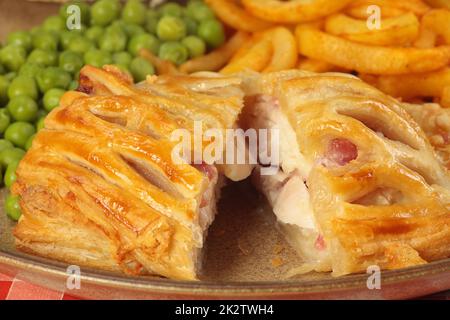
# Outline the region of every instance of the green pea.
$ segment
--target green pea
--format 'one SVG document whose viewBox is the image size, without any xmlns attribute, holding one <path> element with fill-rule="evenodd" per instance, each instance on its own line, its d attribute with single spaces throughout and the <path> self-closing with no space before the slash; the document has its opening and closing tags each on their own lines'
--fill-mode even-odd
<svg viewBox="0 0 450 320">
<path fill-rule="evenodd" d="M 185 37 L 187 32 L 186 26 L 184 22 L 181 18 L 170 16 L 163 16 L 159 21 L 157 27 L 157 34 L 160 39 L 164 41 L 174 41 L 179 40 Z"/>
<path fill-rule="evenodd" d="M 8 165 L 14 162 L 19 161 L 22 159 L 26 152 L 22 149 L 14 147 L 10 148 L 5 148 L 4 150 L 0 151 L 0 164 L 1 164 L 3 168 L 7 168 Z"/>
<path fill-rule="evenodd" d="M 186 10 L 186 15 L 192 18 L 198 22 L 204 21 L 205 20 L 212 19 L 215 17 L 214 13 L 208 6 L 201 2 L 192 2 L 187 5 Z"/>
<path fill-rule="evenodd" d="M 176 3 L 170 2 L 167 3 L 162 5 L 158 8 L 158 9 L 161 15 L 164 16 L 170 16 L 181 17 L 183 13 L 183 9 L 182 6 Z"/>
<path fill-rule="evenodd" d="M 30 136 L 30 137 L 27 141 L 25 145 L 25 149 L 27 152 L 30 148 L 31 149 L 33 141 L 36 135 L 35 133 L 34 135 Z"/>
<path fill-rule="evenodd" d="M 167 42 L 163 44 L 160 46 L 159 56 L 161 59 L 168 60 L 178 65 L 181 64 L 187 60 L 189 56 L 189 52 L 187 48 L 185 46 L 178 42 Z"/>
<path fill-rule="evenodd" d="M 29 122 L 34 120 L 36 117 L 38 109 L 38 105 L 34 100 L 27 96 L 16 96 L 9 101 L 7 108 L 10 114 L 14 120 L 19 121 L 25 121 Z"/>
<path fill-rule="evenodd" d="M 123 29 L 128 37 L 130 38 L 136 35 L 145 33 L 146 32 L 142 26 L 140 25 L 133 24 L 129 23 L 125 23 L 123 26 Z"/>
<path fill-rule="evenodd" d="M 146 16 L 145 29 L 150 33 L 156 35 L 157 27 L 159 19 L 158 14 L 153 10 L 151 9 L 146 12 Z"/>
<path fill-rule="evenodd" d="M 82 24 L 87 24 L 89 23 L 90 15 L 90 6 L 86 3 L 82 1 L 70 1 L 61 6 L 59 13 L 61 18 L 63 18 L 65 22 L 70 16 L 74 14 L 74 11 L 69 10 L 69 6 L 76 5 L 80 10 L 80 19 Z"/>
<path fill-rule="evenodd" d="M 139 0 L 128 0 L 122 11 L 122 18 L 125 22 L 134 24 L 141 25 L 145 22 L 146 14 L 146 6 Z"/>
<path fill-rule="evenodd" d="M 36 130 L 39 131 L 45 127 L 45 116 L 41 116 L 43 117 L 40 117 L 38 121 L 36 123 Z"/>
<path fill-rule="evenodd" d="M 57 88 L 66 89 L 69 85 L 72 79 L 69 73 L 57 67 L 49 67 L 44 69 L 38 74 L 37 79 L 38 86 L 42 93 L 44 93 L 53 88 Z"/>
<path fill-rule="evenodd" d="M 41 65 L 34 63 L 30 63 L 28 62 L 23 65 L 22 66 L 19 71 L 19 76 L 26 76 L 35 79 L 36 77 L 43 68 Z"/>
<path fill-rule="evenodd" d="M 60 43 L 63 50 L 67 50 L 71 41 L 75 38 L 83 35 L 81 31 L 77 30 L 66 30 L 60 33 Z"/>
<path fill-rule="evenodd" d="M 66 91 L 61 89 L 55 88 L 48 90 L 45 94 L 43 98 L 43 103 L 45 110 L 50 112 L 51 111 L 59 105 L 60 100 L 62 96 L 65 92 Z"/>
<path fill-rule="evenodd" d="M 39 49 L 36 49 L 31 52 L 29 56 L 28 55 L 27 63 L 32 63 L 37 64 L 43 67 L 54 66 L 57 64 L 58 60 L 58 53 L 54 51 L 51 51 Z"/>
<path fill-rule="evenodd" d="M 16 171 L 19 164 L 19 161 L 16 161 L 8 165 L 3 179 L 4 183 L 7 188 L 11 188 L 11 187 L 16 180 Z"/>
<path fill-rule="evenodd" d="M 26 51 L 23 47 L 14 45 L 8 45 L 0 50 L 0 62 L 7 70 L 12 71 L 18 71 L 23 64 L 25 63 L 26 59 Z"/>
<path fill-rule="evenodd" d="M 188 49 L 190 58 L 194 58 L 205 54 L 206 49 L 206 45 L 204 41 L 198 37 L 194 36 L 188 36 L 182 40 L 182 44 Z"/>
<path fill-rule="evenodd" d="M 8 35 L 6 43 L 9 45 L 15 45 L 22 46 L 26 51 L 30 51 L 32 47 L 32 37 L 30 33 L 26 31 L 18 31 L 11 33 Z"/>
<path fill-rule="evenodd" d="M 84 61 L 81 55 L 75 52 L 69 51 L 65 51 L 60 54 L 59 59 L 59 67 L 63 70 L 72 74 L 73 74 L 80 70 L 84 64 Z"/>
<path fill-rule="evenodd" d="M 105 65 L 110 64 L 112 63 L 112 59 L 110 53 L 106 51 L 95 49 L 91 50 L 89 50 L 84 56 L 85 65 L 86 64 L 91 65 L 95 67 L 101 67 Z"/>
<path fill-rule="evenodd" d="M 16 147 L 24 148 L 27 141 L 29 137 L 36 133 L 35 126 L 27 122 L 18 121 L 11 124 L 6 130 L 4 135 L 6 139 L 13 143 Z"/>
<path fill-rule="evenodd" d="M 123 51 L 124 52 L 118 52 L 113 54 L 112 59 L 113 63 L 123 65 L 128 67 L 130 64 L 133 58 L 131 54 L 127 52 Z"/>
<path fill-rule="evenodd" d="M 115 52 L 122 51 L 126 48 L 127 42 L 127 36 L 125 32 L 121 28 L 117 27 L 111 27 L 105 30 L 107 31 L 100 37 L 98 44 L 100 49 L 106 51 L 111 52 Z"/>
<path fill-rule="evenodd" d="M 109 24 L 119 17 L 120 9 L 120 5 L 118 1 L 114 0 L 100 0 L 92 5 L 91 10 L 91 25 L 105 26 Z"/>
<path fill-rule="evenodd" d="M 104 33 L 105 32 L 104 28 L 103 28 L 99 26 L 92 26 L 86 31 L 85 36 L 90 40 L 96 43 Z"/>
<path fill-rule="evenodd" d="M 107 28 L 111 28 L 111 27 L 115 28 L 119 28 L 123 30 L 121 31 L 125 31 L 125 25 L 128 24 L 124 21 L 119 19 L 120 20 L 116 20 L 111 23 Z"/>
<path fill-rule="evenodd" d="M 141 57 L 135 57 L 137 58 L 133 59 L 130 65 L 130 71 L 133 76 L 135 81 L 138 82 L 145 80 L 147 75 L 153 75 L 155 72 L 153 65 L 148 61 L 145 59 Z"/>
<path fill-rule="evenodd" d="M 196 35 L 197 33 L 198 27 L 198 23 L 192 18 L 187 16 L 182 19 L 184 20 L 187 30 L 187 34 L 192 35 Z"/>
<path fill-rule="evenodd" d="M 58 44 L 59 40 L 55 33 L 47 31 L 38 33 L 33 36 L 33 47 L 36 49 L 40 49 L 50 51 L 56 51 L 58 48 Z"/>
<path fill-rule="evenodd" d="M 77 36 L 73 38 L 72 38 L 68 45 L 67 49 L 71 51 L 76 52 L 82 54 L 94 48 L 95 48 L 95 44 L 90 40 L 82 36 Z"/>
<path fill-rule="evenodd" d="M 77 80 L 72 80 L 70 84 L 69 85 L 68 90 L 72 91 L 76 90 L 79 86 L 79 84 Z"/>
<path fill-rule="evenodd" d="M 146 17 L 147 19 L 152 18 L 159 19 L 161 16 L 160 12 L 152 8 L 151 8 L 146 11 Z"/>
<path fill-rule="evenodd" d="M 10 117 L 8 110 L 5 108 L 1 108 L 0 111 L 0 133 L 3 134 L 9 125 L 11 120 Z"/>
<path fill-rule="evenodd" d="M 37 101 L 39 95 L 37 85 L 36 87 L 36 82 L 34 78 L 29 76 L 19 75 L 12 81 L 8 89 L 8 97 L 11 99 L 18 96 L 27 96 Z"/>
<path fill-rule="evenodd" d="M 205 20 L 200 23 L 198 30 L 198 36 L 204 40 L 208 46 L 212 48 L 216 48 L 223 44 L 225 40 L 225 34 L 224 29 L 222 25 L 218 20 L 214 19 Z"/>
<path fill-rule="evenodd" d="M 42 26 L 45 31 L 54 31 L 59 32 L 65 30 L 66 30 L 66 20 L 65 20 L 59 16 L 51 16 L 47 18 L 46 18 Z"/>
<path fill-rule="evenodd" d="M 5 79 L 9 81 L 10 82 L 16 78 L 17 76 L 17 72 L 11 71 L 13 72 L 9 72 L 3 75 Z"/>
<path fill-rule="evenodd" d="M 7 101 L 8 100 L 8 96 L 7 94 L 10 83 L 10 81 L 4 76 L 0 76 L 0 106 L 4 105 Z"/>
<path fill-rule="evenodd" d="M 0 139 L 0 153 L 4 150 L 12 148 L 14 148 L 13 144 L 9 141 L 4 139 Z M 1 166 L 1 162 L 0 164 Z"/>
<path fill-rule="evenodd" d="M 6 198 L 5 201 L 5 211 L 9 218 L 10 218 L 15 221 L 19 220 L 22 214 L 20 204 L 20 199 L 18 196 L 14 196 L 9 194 Z"/>
<path fill-rule="evenodd" d="M 159 49 L 160 45 L 160 41 L 154 36 L 150 34 L 140 34 L 135 36 L 130 40 L 130 41 L 128 45 L 128 50 L 132 55 L 136 56 L 142 48 L 144 48 L 150 51 L 155 54 L 158 54 Z"/>
</svg>

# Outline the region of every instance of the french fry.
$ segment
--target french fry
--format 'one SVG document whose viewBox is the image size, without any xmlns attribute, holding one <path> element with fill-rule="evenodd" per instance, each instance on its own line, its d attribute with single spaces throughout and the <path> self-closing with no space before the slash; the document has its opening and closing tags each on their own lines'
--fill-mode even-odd
<svg viewBox="0 0 450 320">
<path fill-rule="evenodd" d="M 147 60 L 155 66 L 158 75 L 172 75 L 179 74 L 181 73 L 173 63 L 167 60 L 159 59 L 161 58 L 156 57 L 153 53 L 146 49 L 142 49 L 139 51 L 139 55 Z"/>
<path fill-rule="evenodd" d="M 219 72 L 226 75 L 236 73 L 248 69 L 260 72 L 270 64 L 273 51 L 273 47 L 271 41 L 262 34 L 257 34 L 253 36 L 258 38 L 252 47 L 248 49 L 246 53 L 241 55 L 238 59 L 234 59 Z"/>
<path fill-rule="evenodd" d="M 370 13 L 368 11 L 368 7 L 367 5 L 365 6 L 361 6 L 357 7 L 349 8 L 346 10 L 346 14 L 354 18 L 358 19 L 365 20 L 369 17 Z M 387 18 L 398 17 L 408 12 L 405 10 L 393 7 L 384 7 L 381 11 L 381 17 L 383 18 Z"/>
<path fill-rule="evenodd" d="M 367 8 L 374 5 L 380 7 L 382 15 L 384 10 L 388 11 L 396 9 L 404 12 L 411 12 L 419 16 L 421 16 L 427 12 L 430 8 L 427 4 L 420 0 L 398 0 L 394 1 L 390 0 L 354 0 L 349 6 L 349 10 L 356 8 L 360 8 L 367 12 Z M 367 19 L 367 13 L 365 17 Z"/>
<path fill-rule="evenodd" d="M 242 0 L 243 5 L 251 14 L 264 20 L 279 23 L 296 23 L 313 21 L 339 11 L 348 5 L 352 0 L 294 0 L 290 1 L 268 0 Z"/>
<path fill-rule="evenodd" d="M 421 48 L 427 48 L 434 47 L 437 42 L 439 36 L 444 40 L 445 44 L 450 45 L 450 10 L 444 9 L 435 9 L 430 11 L 422 17 L 421 22 L 421 26 L 420 35 L 416 42 L 415 41 L 415 46 Z"/>
<path fill-rule="evenodd" d="M 273 53 L 272 58 L 267 67 L 262 72 L 271 72 L 285 70 L 290 69 L 295 67 L 297 63 L 298 53 L 296 40 L 293 34 L 287 29 L 283 27 L 278 27 L 264 32 L 264 37 L 268 39 L 272 43 Z"/>
<path fill-rule="evenodd" d="M 228 63 L 229 64 L 234 62 L 238 60 L 247 54 L 256 43 L 261 40 L 262 35 L 257 33 L 252 35 L 249 40 L 244 43 L 231 58 Z"/>
<path fill-rule="evenodd" d="M 324 61 L 317 60 L 308 58 L 300 58 L 300 62 L 298 64 L 297 68 L 301 70 L 319 73 L 332 72 L 347 72 L 349 71 L 345 69 L 331 64 Z"/>
<path fill-rule="evenodd" d="M 450 108 L 450 85 L 449 85 L 445 87 L 442 93 L 442 95 L 440 103 L 444 108 Z"/>
<path fill-rule="evenodd" d="M 430 49 L 373 46 L 357 43 L 328 34 L 314 29 L 302 27 L 297 27 L 296 32 L 300 53 L 310 58 L 321 60 L 345 68 L 363 73 L 387 75 L 395 75 L 412 73 L 427 72 L 439 69 L 447 65 L 450 58 L 450 46 L 443 46 Z"/>
<path fill-rule="evenodd" d="M 268 72 L 279 71 L 294 68 L 297 62 L 298 54 L 296 39 L 290 30 L 284 27 L 277 27 L 265 31 L 254 34 L 251 40 L 247 41 L 236 53 L 231 59 L 228 65 L 221 71 L 224 73 L 232 73 L 237 72 L 236 68 L 240 71 L 247 68 L 257 71 Z M 256 52 L 262 53 L 260 57 L 254 57 Z M 268 54 L 270 56 L 268 62 L 265 62 Z M 263 66 L 264 62 L 267 65 Z"/>
<path fill-rule="evenodd" d="M 336 14 L 331 16 L 326 19 L 325 29 L 328 33 L 348 39 L 356 42 L 368 44 L 385 46 L 404 45 L 410 44 L 418 37 L 420 25 L 416 15 L 412 13 L 408 13 L 397 17 L 381 19 L 381 29 L 370 30 L 365 20 L 361 20 L 355 19 L 343 14 Z"/>
<path fill-rule="evenodd" d="M 384 92 L 394 97 L 406 99 L 410 99 L 420 97 L 442 97 L 445 88 L 450 86 L 450 69 L 448 67 L 438 71 L 418 74 L 413 74 L 397 76 L 380 76 L 375 79 L 367 79 L 363 74 L 362 78 L 375 86 Z"/>
<path fill-rule="evenodd" d="M 179 70 L 184 73 L 191 73 L 199 71 L 217 71 L 225 65 L 230 59 L 239 49 L 243 45 L 250 39 L 250 35 L 247 32 L 239 31 L 232 37 L 223 46 L 208 54 L 188 61 L 183 64 L 179 67 Z"/>
<path fill-rule="evenodd" d="M 424 0 L 431 6 L 437 8 L 445 8 L 450 9 L 450 0 Z"/>
<path fill-rule="evenodd" d="M 267 29 L 271 27 L 271 23 L 260 19 L 253 16 L 239 6 L 232 0 L 207 0 L 205 1 L 216 14 L 224 23 L 228 25 L 234 29 L 239 30 L 250 32 L 254 32 L 261 31 Z"/>
</svg>

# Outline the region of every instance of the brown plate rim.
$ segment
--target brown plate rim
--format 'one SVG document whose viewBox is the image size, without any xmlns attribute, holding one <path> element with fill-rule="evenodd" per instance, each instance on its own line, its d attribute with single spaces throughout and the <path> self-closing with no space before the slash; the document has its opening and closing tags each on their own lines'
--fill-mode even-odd
<svg viewBox="0 0 450 320">
<path fill-rule="evenodd" d="M 87 269 L 80 274 L 83 281 L 134 290 L 143 289 L 177 294 L 198 293 L 204 294 L 215 293 L 229 294 L 234 293 L 270 293 L 275 291 L 285 293 L 310 293 L 336 289 L 360 289 L 367 281 L 368 274 L 357 274 L 341 277 L 315 280 L 309 279 L 291 279 L 293 280 L 228 282 L 214 281 L 184 281 L 143 277 L 134 277 L 95 270 Z M 435 276 L 440 274 L 444 277 L 450 277 L 450 259 L 445 259 L 424 265 L 401 269 L 383 271 L 382 276 L 383 285 L 404 282 L 426 276 Z M 22 270 L 42 272 L 59 277 L 67 277 L 66 270 L 64 264 L 45 259 L 38 259 L 32 256 L 22 255 L 0 251 L 0 269 L 2 264 Z"/>
</svg>

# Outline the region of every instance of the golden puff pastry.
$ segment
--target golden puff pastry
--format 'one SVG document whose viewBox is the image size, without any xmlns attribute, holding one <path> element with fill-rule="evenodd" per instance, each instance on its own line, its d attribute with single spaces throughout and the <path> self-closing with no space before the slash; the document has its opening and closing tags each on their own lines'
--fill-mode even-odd
<svg viewBox="0 0 450 320">
<path fill-rule="evenodd" d="M 450 177 L 429 142 L 425 133 L 407 112 L 402 104 L 352 76 L 332 73 L 316 74 L 299 71 L 286 71 L 262 75 L 251 73 L 240 74 L 247 97 L 242 119 L 245 128 L 270 128 L 279 130 L 280 168 L 275 176 L 254 174 L 255 183 L 266 195 L 288 240 L 306 261 L 297 271 L 331 271 L 337 276 L 364 271 L 373 264 L 383 269 L 394 269 L 417 265 L 450 256 Z"/>
<path fill-rule="evenodd" d="M 14 232 L 17 246 L 20 250 L 78 265 L 134 274 L 154 274 L 176 279 L 197 279 L 206 232 L 216 213 L 216 204 L 222 176 L 215 166 L 206 164 L 174 163 L 171 155 L 175 142 L 169 139 L 170 133 L 177 128 L 192 130 L 192 122 L 200 119 L 205 126 L 224 129 L 233 127 L 241 110 L 243 94 L 240 88 L 241 79 L 207 74 L 188 77 L 150 77 L 143 83 L 134 86 L 128 77 L 112 67 L 101 69 L 86 66 L 81 70 L 79 92 L 69 92 L 62 98 L 60 106 L 50 113 L 45 122 L 45 128 L 38 133 L 31 148 L 19 165 L 16 182 L 11 190 L 20 197 L 23 214 Z"/>
</svg>

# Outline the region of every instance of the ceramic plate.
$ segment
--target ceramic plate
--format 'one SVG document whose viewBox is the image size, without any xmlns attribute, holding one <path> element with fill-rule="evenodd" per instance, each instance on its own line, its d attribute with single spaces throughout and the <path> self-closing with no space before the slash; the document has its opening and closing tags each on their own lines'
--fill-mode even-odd
<svg viewBox="0 0 450 320">
<path fill-rule="evenodd" d="M 98 299 L 279 299 L 401 299 L 418 297 L 450 289 L 450 259 L 435 262 L 422 266 L 393 271 L 385 271 L 381 273 L 381 289 L 368 289 L 367 282 L 369 274 L 361 274 L 335 278 L 328 274 L 313 273 L 286 280 L 285 274 L 291 269 L 299 265 L 301 261 L 285 242 L 274 226 L 275 222 L 272 213 L 261 196 L 247 183 L 243 182 L 225 188 L 222 197 L 217 218 L 209 232 L 202 280 L 198 282 L 176 281 L 151 277 L 131 277 L 87 269 L 81 269 L 81 289 L 66 291 L 67 265 L 17 252 L 14 248 L 12 236 L 13 223 L 0 212 L 0 272 L 57 290 L 64 291 L 81 298 Z"/>
<path fill-rule="evenodd" d="M 273 214 L 264 201 L 246 182 L 225 189 L 220 206 L 220 212 L 208 235 L 204 270 L 201 282 L 183 282 L 157 278 L 146 277 L 136 278 L 86 269 L 82 269 L 81 290 L 73 290 L 68 293 L 78 297 L 96 299 L 154 298 L 215 299 L 267 298 L 342 299 L 379 299 L 412 298 L 450 289 L 450 259 L 431 263 L 427 265 L 396 271 L 386 271 L 381 274 L 381 290 L 368 290 L 367 285 L 368 274 L 354 275 L 334 279 L 328 274 L 309 274 L 293 279 L 285 279 L 285 274 L 301 262 L 274 227 Z M 13 223 L 0 211 L 0 272 L 57 290 L 66 290 L 67 265 L 17 252 L 14 248 L 12 237 Z M 0 2 L 0 17 L 2 22 L 0 30 L 0 39 L 11 31 L 30 28 L 38 24 L 48 15 L 57 12 L 58 6 L 53 4 L 33 3 L 18 0 Z"/>
</svg>

